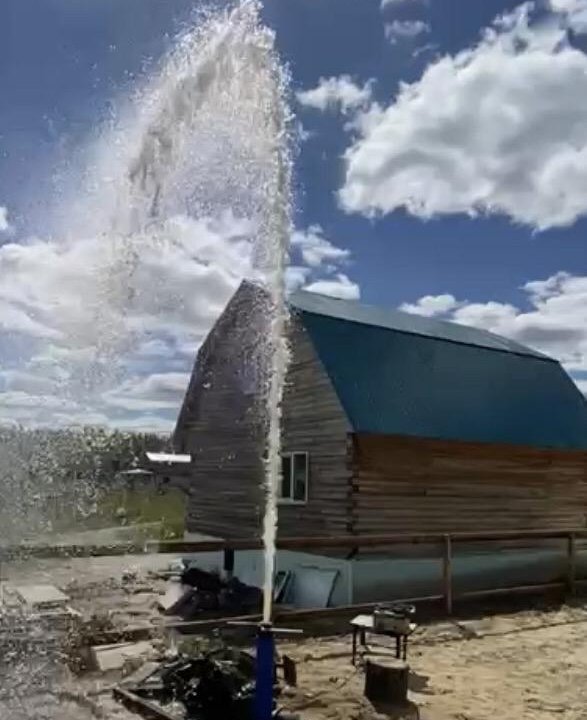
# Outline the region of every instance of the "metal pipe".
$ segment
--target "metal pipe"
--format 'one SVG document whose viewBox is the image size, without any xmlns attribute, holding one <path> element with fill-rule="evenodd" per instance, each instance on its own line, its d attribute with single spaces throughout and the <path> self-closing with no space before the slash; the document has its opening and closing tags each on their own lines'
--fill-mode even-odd
<svg viewBox="0 0 587 720">
<path fill-rule="evenodd" d="M 273 631 L 271 625 L 262 623 L 258 626 L 256 661 L 255 720 L 271 720 L 273 713 L 273 689 L 275 674 L 275 652 Z"/>
<path fill-rule="evenodd" d="M 444 533 L 407 533 L 329 536 L 291 537 L 283 537 L 277 539 L 277 548 L 283 550 L 357 549 L 380 548 L 393 545 L 442 544 L 448 535 L 453 543 L 470 542 L 551 539 L 566 539 L 572 532 L 576 538 L 587 539 L 587 528 L 571 529 L 509 531 L 487 531 Z M 47 558 L 62 557 L 90 557 L 153 553 L 178 554 L 262 549 L 263 545 L 259 537 L 228 540 L 224 539 L 196 542 L 179 540 L 157 541 L 148 541 L 141 545 L 134 543 L 104 546 L 69 545 L 49 546 L 18 545 L 5 547 L 1 550 L 5 560 L 22 559 L 29 557 Z"/>
</svg>

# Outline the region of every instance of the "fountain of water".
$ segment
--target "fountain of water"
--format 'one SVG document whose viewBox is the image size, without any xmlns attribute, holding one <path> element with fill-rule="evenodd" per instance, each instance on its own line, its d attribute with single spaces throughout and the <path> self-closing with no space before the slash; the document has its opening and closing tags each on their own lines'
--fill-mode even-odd
<svg viewBox="0 0 587 720">
<path fill-rule="evenodd" d="M 265 343 L 269 353 L 266 406 L 268 430 L 265 481 L 266 502 L 263 531 L 264 553 L 263 624 L 259 632 L 257 652 L 257 715 L 260 720 L 268 720 L 272 717 L 273 657 L 273 636 L 271 628 L 277 521 L 277 488 L 281 470 L 280 447 L 281 400 L 287 364 L 287 351 L 284 330 L 286 312 L 284 276 L 290 227 L 290 180 L 291 170 L 287 126 L 288 117 L 285 96 L 287 78 L 276 56 L 272 34 L 259 23 L 259 2 L 246 0 L 229 15 L 212 22 L 197 47 L 195 66 L 191 53 L 186 73 L 185 62 L 180 62 L 171 89 L 162 94 L 162 100 L 143 137 L 136 160 L 130 166 L 130 215 L 122 216 L 129 225 L 116 228 L 124 233 L 159 217 L 170 197 L 169 186 L 179 157 L 192 142 L 194 122 L 198 123 L 211 92 L 223 92 L 226 82 L 235 83 L 239 93 L 260 95 L 256 119 L 255 153 L 245 162 L 255 164 L 263 182 L 255 199 L 258 227 L 256 250 L 256 268 L 264 279 L 270 295 L 269 326 Z M 225 168 L 219 180 L 226 180 L 231 169 Z M 242 190 L 237 188 L 237 198 Z"/>
<path fill-rule="evenodd" d="M 236 113 L 242 113 L 241 101 L 244 95 L 254 97 L 254 107 L 247 98 L 246 106 L 257 116 L 248 119 L 255 125 L 235 134 L 243 164 L 241 181 L 261 183 L 244 195 L 242 188 L 234 187 L 242 210 L 256 218 L 255 268 L 270 293 L 270 308 L 266 344 L 269 355 L 266 405 L 268 434 L 265 485 L 266 507 L 264 517 L 263 537 L 265 549 L 263 621 L 271 622 L 277 515 L 277 487 L 281 470 L 280 449 L 280 407 L 287 362 L 287 350 L 284 333 L 286 311 L 284 278 L 291 223 L 291 162 L 288 137 L 287 76 L 275 52 L 273 33 L 261 24 L 259 0 L 245 0 L 230 13 L 211 20 L 197 32 L 197 42 L 189 35 L 183 40 L 173 61 L 154 113 L 142 137 L 136 157 L 129 166 L 129 194 L 124 200 L 125 210 L 116 214 L 116 232 L 125 234 L 142 231 L 164 214 L 166 206 L 177 201 L 176 169 L 183 152 L 200 153 L 201 147 L 194 147 L 195 129 L 210 110 L 210 98 L 221 98 L 230 87 L 229 99 L 237 105 L 225 108 L 230 114 L 228 121 L 241 127 L 242 117 L 237 122 Z M 208 174 L 189 189 L 191 200 L 201 207 L 211 201 Z M 234 169 L 224 162 L 212 186 L 223 196 Z M 137 260 L 132 251 L 125 258 L 125 267 L 130 270 Z M 199 194 L 204 182 L 207 186 L 203 199 Z M 235 135 L 234 126 L 228 131 L 231 138 Z M 214 114 L 219 114 L 215 103 Z"/>
<path fill-rule="evenodd" d="M 183 34 L 162 67 L 161 74 L 140 91 L 132 119 L 123 121 L 108 131 L 90 172 L 89 190 L 82 201 L 65 203 L 71 211 L 71 228 L 76 214 L 97 239 L 95 288 L 86 288 L 86 314 L 82 313 L 71 335 L 71 347 L 96 347 L 90 368 L 81 383 L 66 392 L 102 393 L 112 373 L 134 344 L 134 329 L 128 318 L 154 290 L 141 284 L 142 260 L 146 251 L 175 242 L 169 235 L 167 221 L 180 213 L 195 218 L 219 216 L 228 209 L 237 217 L 246 218 L 255 229 L 250 273 L 266 285 L 270 298 L 269 324 L 264 339 L 269 356 L 265 404 L 268 423 L 265 484 L 266 510 L 264 520 L 264 623 L 271 623 L 277 516 L 276 499 L 280 467 L 280 406 L 287 361 L 284 327 L 286 313 L 284 276 L 291 219 L 290 181 L 291 165 L 286 96 L 288 78 L 276 55 L 273 33 L 261 24 L 259 0 L 242 0 L 233 10 L 207 16 L 194 29 Z M 70 380 L 74 376 L 67 367 L 62 374 Z"/>
</svg>

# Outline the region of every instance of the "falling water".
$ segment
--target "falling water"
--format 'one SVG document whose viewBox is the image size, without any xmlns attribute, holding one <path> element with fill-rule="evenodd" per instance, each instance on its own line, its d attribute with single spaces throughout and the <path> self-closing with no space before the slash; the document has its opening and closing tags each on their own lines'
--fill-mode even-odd
<svg viewBox="0 0 587 720">
<path fill-rule="evenodd" d="M 122 255 L 124 272 L 132 274 L 135 263 L 139 262 L 136 246 L 126 244 L 125 239 L 153 225 L 187 188 L 191 203 L 204 208 L 231 190 L 238 209 L 256 220 L 255 269 L 264 280 L 271 298 L 268 334 L 264 344 L 269 354 L 266 406 L 268 434 L 265 478 L 264 551 L 264 622 L 271 621 L 277 518 L 277 491 L 280 472 L 280 408 L 287 363 L 287 351 L 284 330 L 286 312 L 284 276 L 290 230 L 290 189 L 291 163 L 288 138 L 287 77 L 276 55 L 273 35 L 259 20 L 260 3 L 255 0 L 246 0 L 229 14 L 213 18 L 193 35 L 188 35 L 183 39 L 166 72 L 153 115 L 142 137 L 136 156 L 129 166 L 129 193 L 119 205 L 114 228 L 127 252 Z M 198 157 L 210 145 L 210 135 L 202 134 L 203 123 L 219 122 L 219 106 L 229 114 L 224 139 L 229 138 L 235 145 L 240 166 L 235 168 L 223 157 L 212 168 L 208 159 L 203 167 Z M 177 169 L 185 152 L 194 153 L 190 179 L 178 177 Z M 223 133 L 217 125 L 207 129 L 216 143 Z M 130 274 L 124 286 L 133 285 Z M 241 117 L 245 109 L 251 116 Z M 205 173 L 197 177 L 198 169 Z"/>
<path fill-rule="evenodd" d="M 145 272 L 145 256 L 167 252 L 176 241 L 169 227 L 169 220 L 179 216 L 195 219 L 221 218 L 227 214 L 247 221 L 252 235 L 250 265 L 243 268 L 243 273 L 263 282 L 270 297 L 269 325 L 263 337 L 269 374 L 266 384 L 267 445 L 265 483 L 266 507 L 263 532 L 265 549 L 264 620 L 271 621 L 277 515 L 276 500 L 280 466 L 280 407 L 287 361 L 284 325 L 286 316 L 284 275 L 291 224 L 289 114 L 286 100 L 288 78 L 276 55 L 274 34 L 261 23 L 259 0 L 242 0 L 233 10 L 202 17 L 195 27 L 183 34 L 163 64 L 160 72 L 139 90 L 128 114 L 104 130 L 86 172 L 62 206 L 66 208 L 68 235 L 63 241 L 63 253 L 76 244 L 91 243 L 93 264 L 84 276 L 83 290 L 76 277 L 79 309 L 71 326 L 61 328 L 63 356 L 83 358 L 84 371 L 64 363 L 60 377 L 65 378 L 59 393 L 86 401 L 109 390 L 134 346 L 136 321 L 146 306 L 152 315 L 160 304 L 163 317 L 186 297 L 172 295 L 172 289 L 157 286 Z M 65 297 L 51 298 L 52 308 L 69 301 Z"/>
<path fill-rule="evenodd" d="M 276 54 L 274 33 L 261 24 L 259 0 L 243 0 L 230 12 L 213 14 L 181 37 L 158 79 L 141 92 L 139 119 L 121 133 L 123 152 L 119 158 L 124 182 L 115 185 L 114 206 L 107 234 L 113 249 L 101 275 L 103 286 L 98 305 L 101 314 L 106 306 L 115 309 L 116 316 L 141 298 L 137 280 L 144 246 L 168 241 L 162 230 L 168 217 L 187 208 L 191 216 L 208 216 L 227 206 L 237 216 L 248 218 L 256 227 L 250 275 L 262 279 L 271 297 L 268 327 L 262 330 L 268 370 L 266 386 L 267 442 L 263 539 L 265 548 L 264 619 L 268 622 L 271 617 L 277 517 L 276 497 L 280 471 L 280 406 L 287 361 L 287 349 L 284 337 L 285 307 L 284 276 L 291 222 L 291 162 L 287 97 L 288 77 Z M 103 345 L 106 363 L 111 368 L 111 357 L 129 342 L 128 326 L 109 321 L 106 335 L 110 341 Z"/>
</svg>

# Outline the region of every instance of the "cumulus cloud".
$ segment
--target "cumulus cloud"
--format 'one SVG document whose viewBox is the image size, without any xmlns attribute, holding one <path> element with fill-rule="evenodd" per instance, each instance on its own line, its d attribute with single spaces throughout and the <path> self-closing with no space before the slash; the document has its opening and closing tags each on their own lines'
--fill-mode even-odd
<svg viewBox="0 0 587 720">
<path fill-rule="evenodd" d="M 291 293 L 304 285 L 307 281 L 311 272 L 310 268 L 298 265 L 290 265 L 286 271 L 286 285 L 287 291 Z"/>
<path fill-rule="evenodd" d="M 329 240 L 324 237 L 324 232 L 320 225 L 311 225 L 304 231 L 298 231 L 294 232 L 291 242 L 293 247 L 300 250 L 303 261 L 311 268 L 316 268 L 320 266 L 324 263 L 340 262 L 346 260 L 350 257 L 350 251 L 333 245 Z"/>
<path fill-rule="evenodd" d="M 495 301 L 481 302 L 456 301 L 452 296 L 427 296 L 412 304 L 404 304 L 401 309 L 418 312 L 423 306 L 429 311 L 423 314 L 445 318 L 458 323 L 480 327 L 515 340 L 559 359 L 570 373 L 580 377 L 587 373 L 587 276 L 578 276 L 560 272 L 544 280 L 528 282 L 523 286 L 530 309 L 523 309 L 514 305 Z"/>
<path fill-rule="evenodd" d="M 6 207 L 0 205 L 0 233 L 8 233 L 12 232 L 12 227 L 8 220 L 8 211 Z"/>
<path fill-rule="evenodd" d="M 356 300 L 360 298 L 360 288 L 358 284 L 350 280 L 348 276 L 342 273 L 338 273 L 334 278 L 319 280 L 311 283 L 303 289 L 307 291 L 330 296 L 342 299 Z"/>
<path fill-rule="evenodd" d="M 106 405 L 131 411 L 178 410 L 185 394 L 189 381 L 190 373 L 154 373 L 145 377 L 137 377 L 126 379 L 120 386 L 105 394 L 104 401 Z"/>
<path fill-rule="evenodd" d="M 196 349 L 243 277 L 252 275 L 252 225 L 228 212 L 215 219 L 175 215 L 147 234 L 124 239 L 97 237 L 68 242 L 35 240 L 0 245 L 0 419 L 31 423 L 67 423 L 74 417 L 100 419 L 115 425 L 129 422 L 138 412 L 143 416 L 157 415 L 162 423 L 169 426 L 180 405 Z"/>
<path fill-rule="evenodd" d="M 553 11 L 561 14 L 566 20 L 570 28 L 576 33 L 581 34 L 587 32 L 587 0 L 550 0 L 550 7 Z"/>
<path fill-rule="evenodd" d="M 286 280 L 289 292 L 302 288 L 309 291 L 332 296 L 350 299 L 356 299 L 360 297 L 360 290 L 358 285 L 350 279 L 346 274 L 341 272 L 341 268 L 351 263 L 351 254 L 348 249 L 338 247 L 325 237 L 321 225 L 314 224 L 303 230 L 299 230 L 294 233 L 291 240 L 293 259 L 297 254 L 302 264 L 293 264 L 288 268 Z"/>
<path fill-rule="evenodd" d="M 197 335 L 219 311 L 242 277 L 252 271 L 250 229 L 240 220 L 229 215 L 217 221 L 176 216 L 163 224 L 154 235 L 119 239 L 91 238 L 65 243 L 36 240 L 21 244 L 11 243 L 0 247 L 0 322 L 8 329 L 30 337 L 55 339 L 57 346 L 67 350 L 81 350 L 95 344 L 98 337 L 102 343 L 124 344 L 129 336 L 149 337 L 149 332 L 160 330 L 176 338 Z"/>
<path fill-rule="evenodd" d="M 430 26 L 426 22 L 419 20 L 407 20 L 405 21 L 395 20 L 384 25 L 384 30 L 385 36 L 392 44 L 396 44 L 402 40 L 411 40 L 422 34 L 430 32 Z"/>
<path fill-rule="evenodd" d="M 454 296 L 450 294 L 444 294 L 435 296 L 428 295 L 421 298 L 414 304 L 405 303 L 400 306 L 400 309 L 406 312 L 428 317 L 433 317 L 438 315 L 442 315 L 456 308 L 458 304 Z"/>
<path fill-rule="evenodd" d="M 317 86 L 307 90 L 298 92 L 296 96 L 301 105 L 323 111 L 339 109 L 345 113 L 367 105 L 372 97 L 372 82 L 370 81 L 362 85 L 357 84 L 349 75 L 342 75 L 337 77 L 321 78 Z"/>
<path fill-rule="evenodd" d="M 587 211 L 587 69 L 587 55 L 569 42 L 567 27 L 580 27 L 578 11 L 585 3 L 554 0 L 557 10 L 535 22 L 530 2 L 496 20 L 476 46 L 432 61 L 418 81 L 403 85 L 387 107 L 372 106 L 365 119 L 354 124 L 358 132 L 346 154 L 346 178 L 339 195 L 344 209 L 369 216 L 390 213 L 401 207 L 421 219 L 451 213 L 507 215 L 515 221 L 539 229 L 570 225 Z"/>
</svg>

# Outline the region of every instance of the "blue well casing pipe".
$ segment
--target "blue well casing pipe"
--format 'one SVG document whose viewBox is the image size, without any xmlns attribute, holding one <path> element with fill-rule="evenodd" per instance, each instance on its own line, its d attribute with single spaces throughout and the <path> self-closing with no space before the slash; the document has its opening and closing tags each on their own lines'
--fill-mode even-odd
<svg viewBox="0 0 587 720">
<path fill-rule="evenodd" d="M 273 696 L 274 674 L 275 670 L 274 665 L 274 637 L 271 625 L 267 624 L 261 624 L 258 630 L 257 641 L 256 664 L 256 673 L 255 720 L 271 720 L 273 713 Z"/>
</svg>

